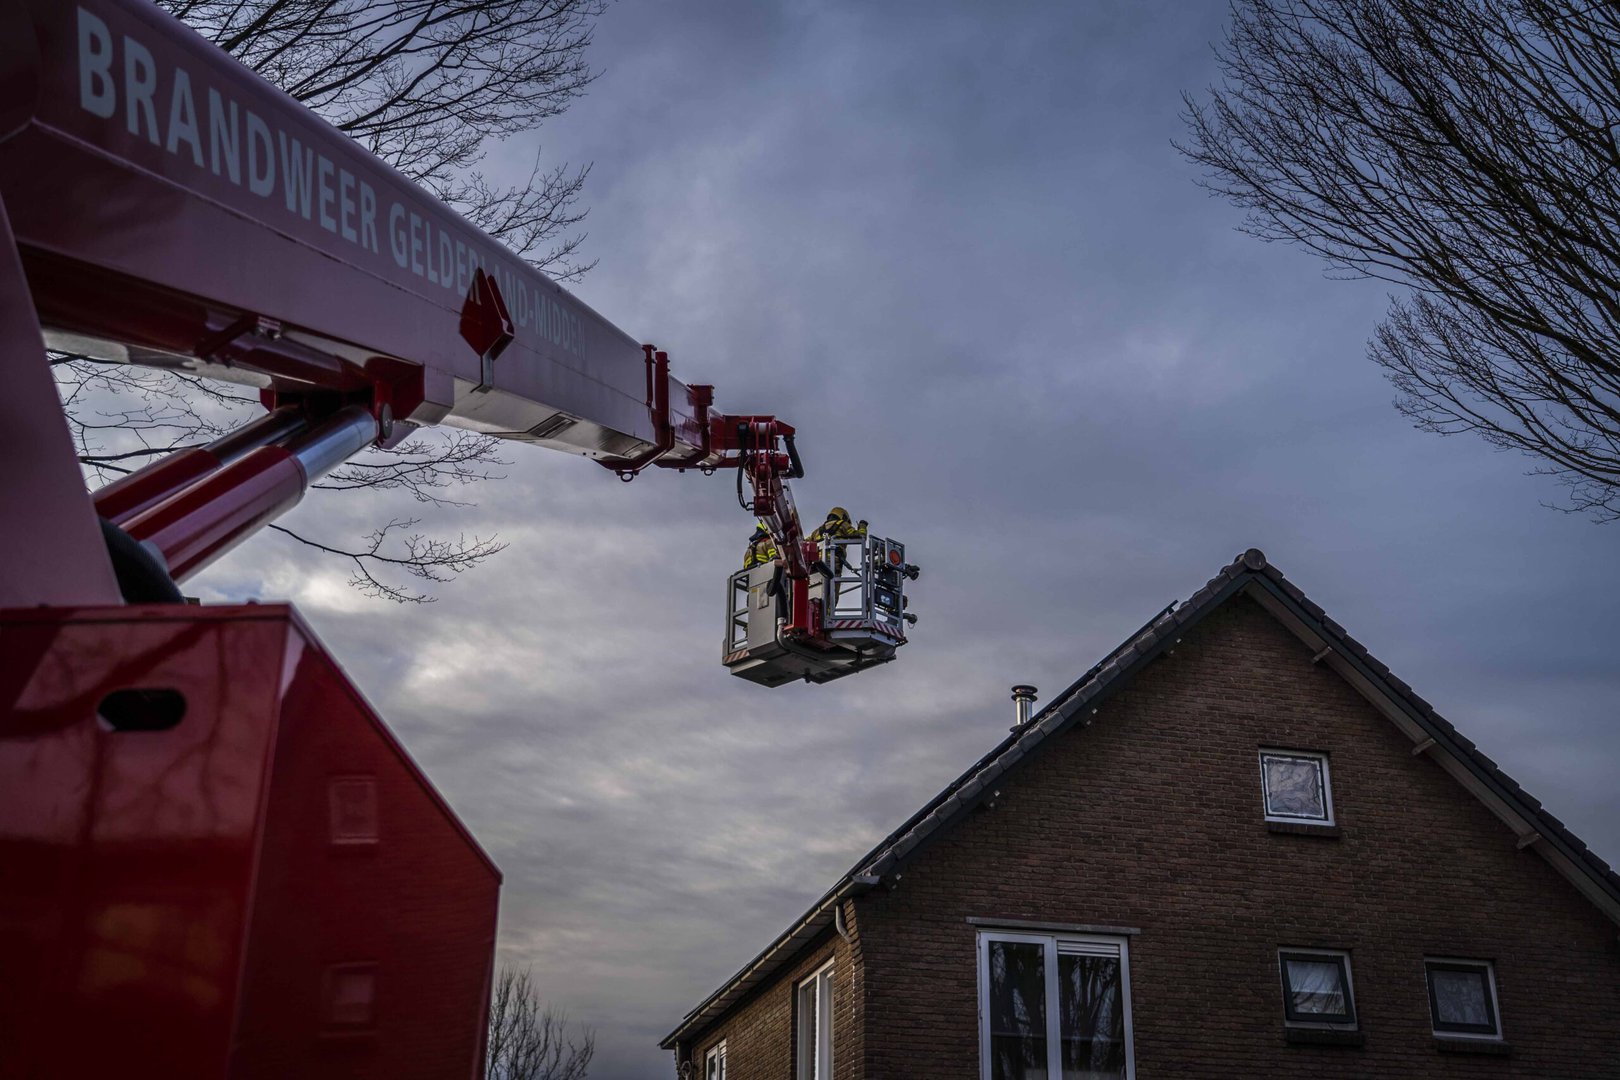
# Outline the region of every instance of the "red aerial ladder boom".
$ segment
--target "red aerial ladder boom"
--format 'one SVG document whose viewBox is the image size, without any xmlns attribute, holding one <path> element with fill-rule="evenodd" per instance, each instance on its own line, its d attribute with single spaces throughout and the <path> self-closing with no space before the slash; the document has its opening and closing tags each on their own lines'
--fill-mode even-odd
<svg viewBox="0 0 1620 1080">
<path fill-rule="evenodd" d="M 852 642 L 833 639 L 826 600 L 810 595 L 815 550 L 807 548 L 786 480 L 800 474 L 792 427 L 775 417 L 721 413 L 710 386 L 685 384 L 670 375 L 667 354 L 635 340 L 297 103 L 152 6 L 141 2 L 6 0 L 1 32 L 0 195 L 32 302 L 15 287 L 7 297 L 21 327 L 31 306 L 50 345 L 113 362 L 172 368 L 258 387 L 270 415 L 210 447 L 179 452 L 95 493 L 94 510 L 135 543 L 93 520 L 59 436 L 35 441 L 27 472 L 31 521 L 12 538 L 14 565 L 37 567 L 0 590 L 0 603 L 29 604 L 69 598 L 117 600 L 100 546 L 105 531 L 128 588 L 130 574 L 183 581 L 295 503 L 311 480 L 369 446 L 400 441 L 413 426 L 443 423 L 584 455 L 628 478 L 648 467 L 743 470 L 753 491 L 752 508 L 773 532 L 791 594 L 779 638 L 804 661 L 796 672 L 821 682 L 890 658 L 904 639 L 901 621 L 865 623 Z M 0 415 L 10 433 L 30 431 L 51 411 L 49 387 L 35 375 Z"/>
<path fill-rule="evenodd" d="M 299 500 L 311 482 L 367 447 L 394 444 L 414 427 L 443 423 L 585 456 L 629 479 L 648 467 L 738 471 L 781 557 L 732 575 L 724 663 L 753 682 L 825 681 L 889 660 L 906 638 L 902 576 L 916 576 L 898 543 L 867 536 L 816 543 L 806 540 L 786 481 L 803 474 L 791 426 L 773 416 L 721 412 L 711 387 L 676 380 L 665 352 L 638 342 L 360 147 L 145 0 L 0 0 L 0 359 L 9 375 L 0 398 L 0 440 L 9 472 L 0 543 L 0 969 L 0 1059 L 8 1076 L 367 1076 L 479 1075 L 499 874 L 296 613 L 284 605 L 184 606 L 176 587 Z M 258 388 L 266 413 L 209 446 L 182 450 L 87 495 L 43 346 L 117 363 L 174 369 Z"/>
<path fill-rule="evenodd" d="M 770 417 L 732 417 L 712 408 L 712 387 L 687 386 L 669 375 L 667 358 L 643 346 L 331 127 L 149 4 L 10 0 L 1 44 L 7 93 L 0 105 L 0 192 L 36 310 L 50 343 L 112 361 L 177 368 L 259 387 L 271 411 L 293 406 L 300 423 L 261 425 L 255 437 L 279 446 L 356 404 L 369 409 L 377 426 L 371 440 L 358 424 L 339 444 L 351 454 L 373 442 L 397 441 L 409 426 L 443 423 L 582 454 L 628 476 L 651 465 L 712 469 L 737 466 L 750 442 L 750 477 L 770 504 L 791 428 Z M 221 468 L 196 451 L 123 481 L 97 499 L 151 503 Z M 181 580 L 229 546 L 227 541 L 203 558 L 173 567 Z M 786 540 L 794 522 L 771 515 Z"/>
</svg>

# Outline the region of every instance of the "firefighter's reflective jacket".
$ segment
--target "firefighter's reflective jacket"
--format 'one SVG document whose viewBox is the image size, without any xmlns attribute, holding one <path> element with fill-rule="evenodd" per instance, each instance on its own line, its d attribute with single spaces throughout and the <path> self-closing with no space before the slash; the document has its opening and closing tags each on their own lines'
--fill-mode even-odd
<svg viewBox="0 0 1620 1080">
<path fill-rule="evenodd" d="M 815 542 L 831 539 L 855 539 L 865 536 L 867 532 L 864 521 L 858 525 L 852 522 L 847 511 L 841 507 L 834 507 L 829 512 L 824 523 L 811 533 L 810 539 Z"/>
<path fill-rule="evenodd" d="M 749 569 L 757 565 L 769 564 L 777 558 L 778 553 L 773 539 L 764 525 L 760 524 L 751 537 L 745 556 L 744 569 Z"/>
</svg>

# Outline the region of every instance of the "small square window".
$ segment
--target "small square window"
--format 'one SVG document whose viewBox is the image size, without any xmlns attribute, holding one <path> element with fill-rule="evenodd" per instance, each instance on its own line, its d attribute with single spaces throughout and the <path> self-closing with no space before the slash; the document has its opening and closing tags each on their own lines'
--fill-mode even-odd
<svg viewBox="0 0 1620 1080">
<path fill-rule="evenodd" d="M 1332 824 L 1333 820 L 1328 762 L 1325 754 L 1296 751 L 1260 750 L 1260 765 L 1265 813 L 1267 820 Z"/>
<path fill-rule="evenodd" d="M 375 777 L 364 776 L 330 778 L 328 786 L 329 836 L 333 845 L 374 844 L 379 840 L 377 782 Z"/>
<path fill-rule="evenodd" d="M 1352 1026 L 1356 1023 L 1348 953 L 1322 950 L 1283 950 L 1279 955 L 1286 1020 L 1291 1024 Z"/>
<path fill-rule="evenodd" d="M 377 985 L 377 964 L 370 962 L 331 965 L 325 969 L 322 990 L 324 1021 L 326 1029 L 351 1029 L 372 1027 L 375 1020 Z"/>
<path fill-rule="evenodd" d="M 1489 962 L 1445 959 L 1429 959 L 1425 961 L 1427 983 L 1434 1033 L 1441 1035 L 1458 1035 L 1501 1038 L 1492 966 Z"/>
</svg>

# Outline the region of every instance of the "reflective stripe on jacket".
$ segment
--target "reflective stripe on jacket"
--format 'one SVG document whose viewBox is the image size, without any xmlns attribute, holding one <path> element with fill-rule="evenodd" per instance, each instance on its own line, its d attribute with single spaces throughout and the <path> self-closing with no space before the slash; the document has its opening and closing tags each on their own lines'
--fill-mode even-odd
<svg viewBox="0 0 1620 1080">
<path fill-rule="evenodd" d="M 745 554 L 744 569 L 773 562 L 777 557 L 777 550 L 773 539 L 767 537 L 751 541 Z"/>
<path fill-rule="evenodd" d="M 810 540 L 817 542 L 829 539 L 857 539 L 866 536 L 866 530 L 860 528 L 846 519 L 830 518 L 810 534 Z"/>
</svg>

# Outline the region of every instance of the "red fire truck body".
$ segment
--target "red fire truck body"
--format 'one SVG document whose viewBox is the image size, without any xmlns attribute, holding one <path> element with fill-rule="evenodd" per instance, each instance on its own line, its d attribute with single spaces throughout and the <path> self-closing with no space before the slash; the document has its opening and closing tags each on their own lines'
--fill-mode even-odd
<svg viewBox="0 0 1620 1080">
<path fill-rule="evenodd" d="M 15 610 L 0 613 L 1 677 L 9 705 L 0 750 L 0 864 L 6 868 L 0 892 L 0 1072 L 9 1077 L 468 1078 L 479 1073 L 501 875 L 292 609 L 268 604 L 198 608 L 190 605 Z"/>
</svg>

